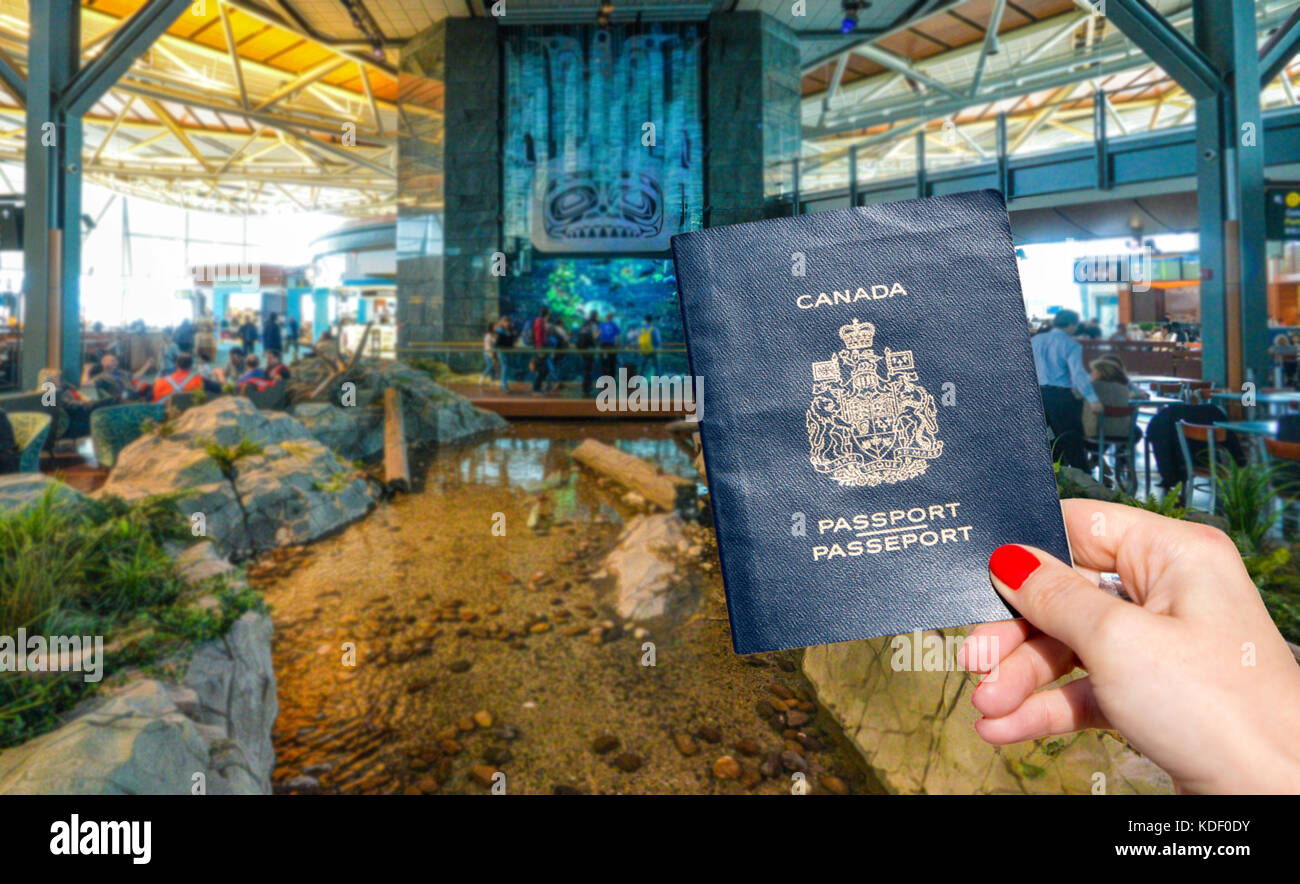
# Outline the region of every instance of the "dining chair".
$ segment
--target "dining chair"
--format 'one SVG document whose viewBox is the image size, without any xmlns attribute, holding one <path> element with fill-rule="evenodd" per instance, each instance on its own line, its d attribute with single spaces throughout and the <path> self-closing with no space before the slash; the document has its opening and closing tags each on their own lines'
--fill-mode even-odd
<svg viewBox="0 0 1300 884">
<path fill-rule="evenodd" d="M 1097 461 L 1097 479 L 1101 484 L 1106 485 L 1107 454 L 1111 454 L 1109 464 L 1115 487 L 1121 488 L 1130 495 L 1136 492 L 1137 479 L 1136 468 L 1136 441 L 1138 408 L 1134 406 L 1114 406 L 1106 405 L 1097 420 L 1097 434 L 1087 442 L 1096 447 Z M 1125 418 L 1127 430 L 1124 434 L 1106 434 L 1107 419 Z"/>
<path fill-rule="evenodd" d="M 1295 535 L 1296 520 L 1294 507 L 1300 503 L 1300 442 L 1286 442 L 1267 436 L 1263 438 L 1264 462 L 1266 466 L 1277 468 L 1270 474 L 1270 481 L 1274 495 L 1282 506 L 1282 529 L 1285 536 Z"/>
<path fill-rule="evenodd" d="M 1216 511 L 1218 466 L 1216 446 L 1226 444 L 1227 430 L 1213 425 L 1198 424 L 1180 420 L 1178 424 L 1178 437 L 1187 477 L 1183 493 L 1184 502 L 1189 509 L 1193 508 L 1194 494 L 1198 487 L 1208 492 L 1210 500 L 1208 511 L 1212 513 Z M 1188 442 L 1198 442 L 1206 445 L 1207 458 L 1205 466 L 1199 465 L 1193 456 Z"/>
</svg>

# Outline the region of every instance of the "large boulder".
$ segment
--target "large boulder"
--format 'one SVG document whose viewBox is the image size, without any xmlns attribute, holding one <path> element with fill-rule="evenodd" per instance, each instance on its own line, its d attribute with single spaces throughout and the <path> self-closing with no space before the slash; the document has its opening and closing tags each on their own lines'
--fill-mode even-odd
<svg viewBox="0 0 1300 884">
<path fill-rule="evenodd" d="M 846 737 L 855 745 L 886 789 L 898 794 L 1089 794 L 1101 790 L 1109 794 L 1170 794 L 1173 786 L 1167 774 L 1110 732 L 1095 731 L 998 747 L 983 742 L 972 728 L 979 715 L 968 699 L 978 682 L 978 676 L 949 668 L 936 671 L 915 671 L 907 662 L 921 657 L 907 646 L 894 645 L 892 637 L 812 647 L 804 652 L 803 671 L 816 689 L 818 700 L 841 725 Z M 928 632 L 921 635 L 922 647 L 944 633 Z M 918 634 L 898 638 L 915 642 Z"/>
<path fill-rule="evenodd" d="M 636 516 L 628 524 L 615 547 L 606 557 L 603 568 L 613 580 L 613 606 L 622 619 L 639 621 L 650 620 L 668 615 L 679 600 L 691 593 L 677 562 L 690 546 L 686 531 L 686 524 L 675 512 Z"/>
<path fill-rule="evenodd" d="M 155 679 L 134 680 L 83 703 L 63 727 L 0 753 L 0 794 L 191 794 L 200 781 L 207 794 L 269 794 L 274 757 L 270 735 L 278 709 L 270 651 L 272 626 L 268 615 L 248 611 L 223 638 L 197 647 L 182 684 L 168 684 Z"/>
<path fill-rule="evenodd" d="M 300 370 L 297 364 L 289 396 L 299 399 L 289 410 L 316 438 L 349 460 L 363 460 L 381 455 L 384 445 L 383 393 L 387 388 L 397 388 L 401 393 L 407 442 L 414 445 L 447 443 L 503 428 L 508 424 L 499 415 L 476 407 L 467 398 L 439 385 L 425 372 L 413 368 L 400 361 L 383 360 L 363 362 L 326 392 L 326 401 L 304 399 L 328 374 L 323 359 L 307 360 Z"/>
<path fill-rule="evenodd" d="M 163 428 L 138 439 L 123 450 L 100 493 L 131 499 L 173 493 L 178 510 L 193 521 L 201 513 L 203 531 L 226 556 L 242 556 L 271 548 L 310 542 L 364 515 L 375 500 L 368 483 L 309 433 L 301 423 L 283 412 L 260 412 L 243 397 L 223 397 L 190 409 Z"/>
<path fill-rule="evenodd" d="M 52 491 L 58 504 L 75 506 L 88 500 L 84 495 L 50 475 L 39 473 L 18 473 L 0 476 L 0 512 L 27 507 L 39 501 L 47 491 Z"/>
</svg>

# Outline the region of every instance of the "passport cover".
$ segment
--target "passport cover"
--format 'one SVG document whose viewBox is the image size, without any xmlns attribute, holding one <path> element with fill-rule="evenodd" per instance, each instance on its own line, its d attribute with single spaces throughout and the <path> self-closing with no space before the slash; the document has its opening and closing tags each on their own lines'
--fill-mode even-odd
<svg viewBox="0 0 1300 884">
<path fill-rule="evenodd" d="M 704 379 L 701 421 L 703 448 L 735 651 L 746 654 L 1016 617 L 991 586 L 986 566 L 990 555 L 1002 543 L 1030 543 L 1070 562 L 1005 203 L 998 191 L 982 191 L 705 229 L 671 238 L 692 373 Z"/>
</svg>

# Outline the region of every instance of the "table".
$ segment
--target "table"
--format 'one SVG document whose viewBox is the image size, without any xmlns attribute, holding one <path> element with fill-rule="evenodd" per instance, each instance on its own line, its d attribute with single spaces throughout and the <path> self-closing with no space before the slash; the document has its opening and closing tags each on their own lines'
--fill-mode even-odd
<svg viewBox="0 0 1300 884">
<path fill-rule="evenodd" d="M 1300 391 L 1288 391 L 1284 392 L 1255 392 L 1254 397 L 1256 405 L 1276 406 L 1281 405 L 1300 405 Z M 1228 403 L 1242 404 L 1241 400 L 1245 394 L 1237 391 L 1219 391 L 1210 394 L 1211 399 Z M 1247 412 L 1249 417 L 1253 418 L 1255 406 L 1243 406 Z"/>
<path fill-rule="evenodd" d="M 1142 408 L 1145 406 L 1161 406 L 1177 404 L 1185 404 L 1184 400 L 1171 397 L 1152 396 L 1144 398 L 1130 398 L 1128 404 L 1133 407 Z"/>
<path fill-rule="evenodd" d="M 1254 435 L 1276 437 L 1279 430 L 1279 422 L 1275 420 L 1263 420 L 1233 421 L 1216 421 L 1215 426 L 1224 428 L 1230 431 Z"/>
<path fill-rule="evenodd" d="M 1261 453 L 1262 439 L 1268 437 L 1276 439 L 1279 431 L 1279 421 L 1273 420 L 1256 420 L 1234 421 L 1216 421 L 1214 425 L 1230 431 L 1244 434 L 1250 436 L 1251 459 L 1257 462 L 1266 462 Z"/>
</svg>

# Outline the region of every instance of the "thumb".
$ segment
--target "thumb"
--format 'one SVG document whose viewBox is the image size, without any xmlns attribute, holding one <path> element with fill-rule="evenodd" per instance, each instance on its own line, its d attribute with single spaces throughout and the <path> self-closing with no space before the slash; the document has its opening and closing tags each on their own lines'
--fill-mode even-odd
<svg viewBox="0 0 1300 884">
<path fill-rule="evenodd" d="M 1004 545 L 995 550 L 988 561 L 993 586 L 1030 624 L 1067 645 L 1086 663 L 1090 650 L 1100 651 L 1104 631 L 1098 627 L 1107 616 L 1125 616 L 1132 606 L 1096 586 L 1069 566 L 1039 548 L 1016 545 Z"/>
</svg>

